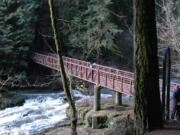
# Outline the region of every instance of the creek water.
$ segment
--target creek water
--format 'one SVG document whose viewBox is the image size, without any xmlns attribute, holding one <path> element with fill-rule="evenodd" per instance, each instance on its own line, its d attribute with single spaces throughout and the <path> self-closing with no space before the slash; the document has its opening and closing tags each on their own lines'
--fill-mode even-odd
<svg viewBox="0 0 180 135">
<path fill-rule="evenodd" d="M 47 129 L 53 127 L 58 123 L 62 121 L 66 118 L 66 113 L 65 115 L 66 108 L 68 105 L 65 99 L 65 95 L 64 92 L 55 92 L 51 93 L 29 93 L 21 94 L 21 96 L 25 96 L 26 98 L 25 102 L 22 106 L 18 106 L 9 108 L 7 108 L 4 110 L 0 111 L 0 135 L 32 135 L 44 132 Z M 76 102 L 81 102 L 83 98 L 87 98 L 92 99 L 92 97 L 83 95 L 82 93 L 78 91 L 74 91 L 73 94 L 76 100 Z M 112 94 L 108 93 L 110 94 L 101 94 L 101 98 L 106 98 L 112 96 Z"/>
</svg>

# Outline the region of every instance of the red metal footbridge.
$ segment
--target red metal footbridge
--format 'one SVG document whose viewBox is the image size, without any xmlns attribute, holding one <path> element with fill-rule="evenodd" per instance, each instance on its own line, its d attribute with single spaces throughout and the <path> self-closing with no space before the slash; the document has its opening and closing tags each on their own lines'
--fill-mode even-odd
<svg viewBox="0 0 180 135">
<path fill-rule="evenodd" d="M 104 66 L 97 64 L 96 63 L 94 67 L 92 67 L 90 62 L 88 62 L 67 57 L 63 56 L 63 60 L 66 73 L 74 77 L 76 77 L 85 81 L 87 81 L 100 86 L 111 89 L 115 91 L 133 96 L 134 90 L 134 73 L 122 70 L 117 69 L 110 67 Z M 59 71 L 58 62 L 58 55 L 50 53 L 46 54 L 43 54 L 34 52 L 32 56 L 32 58 L 34 62 L 52 69 L 57 70 Z M 173 90 L 173 86 L 176 84 L 172 82 L 171 83 L 171 90 Z M 162 83 L 161 79 L 160 82 L 160 88 L 162 84 Z"/>
</svg>

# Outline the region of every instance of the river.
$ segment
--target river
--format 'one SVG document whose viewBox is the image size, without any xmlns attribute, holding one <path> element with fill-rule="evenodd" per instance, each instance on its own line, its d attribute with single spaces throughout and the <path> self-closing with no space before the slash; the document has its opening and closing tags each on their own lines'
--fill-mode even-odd
<svg viewBox="0 0 180 135">
<path fill-rule="evenodd" d="M 21 96 L 25 96 L 26 98 L 25 103 L 21 106 L 19 106 L 8 108 L 4 110 L 0 111 L 0 135 L 33 135 L 44 132 L 47 129 L 53 127 L 58 123 L 62 121 L 66 118 L 65 111 L 68 106 L 68 105 L 65 99 L 65 95 L 64 92 L 55 92 L 51 93 L 29 93 L 21 94 Z M 82 93 L 78 91 L 74 91 L 73 94 L 76 100 L 76 102 L 80 102 L 83 98 L 88 98 L 92 99 L 92 97 L 83 95 Z M 101 94 L 101 97 L 105 98 L 110 97 L 113 95 L 111 94 Z"/>
</svg>

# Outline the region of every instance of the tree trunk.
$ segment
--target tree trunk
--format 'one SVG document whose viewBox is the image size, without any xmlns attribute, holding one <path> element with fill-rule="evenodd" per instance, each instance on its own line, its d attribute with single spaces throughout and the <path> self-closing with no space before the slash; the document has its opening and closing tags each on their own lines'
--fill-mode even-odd
<svg viewBox="0 0 180 135">
<path fill-rule="evenodd" d="M 160 97 L 159 86 L 159 72 L 158 68 L 157 45 L 156 25 L 155 16 L 155 1 L 153 0 L 134 0 L 134 42 L 135 46 L 134 53 L 135 75 L 135 106 L 134 110 L 135 116 L 135 131 L 137 135 L 143 135 L 144 133 L 154 129 L 162 127 L 162 117 Z"/>
<path fill-rule="evenodd" d="M 50 13 L 52 28 L 54 33 L 54 37 L 56 48 L 57 53 L 59 57 L 58 58 L 58 64 L 61 72 L 59 73 L 61 73 L 61 77 L 63 85 L 64 91 L 70 107 L 71 111 L 71 135 L 77 135 L 76 127 L 77 123 L 76 111 L 75 104 L 72 98 L 72 96 L 70 90 L 68 86 L 68 82 L 65 71 L 62 57 L 62 49 L 59 43 L 57 31 L 55 23 L 54 13 L 53 11 L 52 0 L 48 0 L 49 3 Z"/>
</svg>

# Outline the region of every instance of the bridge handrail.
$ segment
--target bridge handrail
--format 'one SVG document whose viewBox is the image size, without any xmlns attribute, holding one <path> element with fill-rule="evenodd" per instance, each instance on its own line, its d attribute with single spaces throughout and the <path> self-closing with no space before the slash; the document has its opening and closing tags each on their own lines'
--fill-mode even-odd
<svg viewBox="0 0 180 135">
<path fill-rule="evenodd" d="M 99 70 L 100 73 L 103 73 L 110 76 L 111 78 L 112 76 L 117 78 L 120 77 L 122 78 L 123 77 L 114 73 L 110 73 L 102 70 Z M 91 70 L 98 71 L 98 69 L 96 68 L 92 68 L 82 65 L 80 65 L 81 67 L 86 68 Z M 125 79 L 134 81 L 134 79 L 128 77 L 124 77 L 123 75 L 124 80 Z M 74 65 L 78 66 L 79 64 L 74 63 Z M 65 61 L 66 62 L 70 64 L 72 63 Z"/>
<path fill-rule="evenodd" d="M 97 63 L 97 67 L 100 71 L 101 70 L 112 73 L 121 75 L 131 77 L 129 78 L 134 78 L 134 73 L 127 71 L 120 70 L 112 67 L 102 66 L 104 65 L 98 65 Z"/>
<path fill-rule="evenodd" d="M 97 67 L 100 71 L 101 70 L 112 73 L 121 75 L 131 77 L 129 78 L 134 78 L 134 73 L 130 72 L 117 69 L 116 69 L 112 67 L 103 66 L 103 65 L 96 64 L 96 69 Z M 83 65 L 87 67 L 90 67 L 90 62 L 87 62 L 82 60 L 78 60 L 73 58 L 68 58 L 70 57 L 63 56 L 63 60 L 65 61 L 69 61 L 75 64 L 79 63 L 77 64 L 82 65 Z M 57 58 L 57 54 L 54 54 L 48 53 L 50 56 L 55 57 Z M 43 54 L 36 53 L 36 54 L 43 55 Z M 45 54 L 44 56 L 46 56 Z"/>
<path fill-rule="evenodd" d="M 91 69 L 89 65 L 88 66 L 86 65 L 91 63 L 90 62 L 86 62 L 81 60 L 77 60 L 73 58 L 70 58 L 63 56 L 63 59 L 64 61 L 69 63 L 70 64 L 72 63 L 77 66 L 82 66 L 80 67 Z M 120 71 L 120 72 L 122 71 L 124 73 L 130 73 L 132 72 L 128 72 L 120 70 L 113 68 L 110 68 L 106 66 L 103 66 L 96 64 L 97 66 L 97 68 L 93 68 L 93 70 L 98 70 L 103 73 L 108 74 L 108 75 L 116 77 L 116 78 L 121 77 L 123 77 L 119 75 L 123 75 L 122 74 L 118 74 L 117 76 L 117 73 L 111 72 L 105 71 L 107 70 L 102 70 L 102 66 L 103 68 L 107 68 L 111 70 L 115 70 L 119 72 Z M 123 76 L 124 79 L 134 80 L 132 78 L 132 77 L 127 76 Z M 45 58 L 47 58 L 47 56 L 43 54 L 35 53 L 37 55 L 41 56 Z M 56 55 L 55 56 L 51 55 L 50 57 L 53 59 L 54 59 Z M 54 64 L 57 65 L 56 61 Z M 84 63 L 86 64 L 81 64 Z M 73 61 L 74 60 L 76 61 Z"/>
<path fill-rule="evenodd" d="M 90 66 L 90 62 L 82 61 L 83 60 L 78 60 L 76 59 L 63 56 L 64 64 L 70 64 L 68 65 L 74 64 L 72 65 L 79 67 L 77 68 L 82 68 L 94 71 L 94 72 L 99 73 L 100 76 L 105 76 L 109 79 L 112 80 L 112 79 L 119 82 L 122 82 L 131 86 L 134 85 L 134 73 L 117 69 L 110 67 L 104 66 L 97 64 L 96 63 L 96 68 L 91 68 Z M 34 56 L 32 56 L 32 60 L 33 59 L 38 63 L 42 64 L 51 68 L 58 70 L 57 58 L 58 58 L 56 54 L 47 54 L 47 55 L 34 52 Z M 171 90 L 173 90 L 173 86 L 178 83 L 171 82 Z M 83 71 L 78 71 L 81 72 Z M 161 83 L 161 80 L 160 81 Z M 161 85 L 160 86 L 161 88 Z"/>
</svg>

